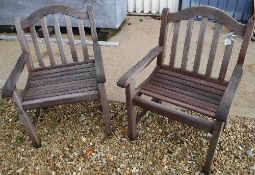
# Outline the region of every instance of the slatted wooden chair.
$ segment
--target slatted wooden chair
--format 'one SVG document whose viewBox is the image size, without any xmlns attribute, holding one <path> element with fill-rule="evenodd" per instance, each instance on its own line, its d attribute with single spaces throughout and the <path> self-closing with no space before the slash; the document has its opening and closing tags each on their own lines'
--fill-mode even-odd
<svg viewBox="0 0 255 175">
<path fill-rule="evenodd" d="M 223 126 L 227 121 L 230 108 L 234 95 L 242 76 L 242 69 L 254 24 L 254 21 L 250 20 L 246 26 L 236 21 L 231 17 L 222 11 L 212 7 L 203 6 L 199 7 L 192 7 L 176 13 L 169 13 L 169 9 L 164 9 L 161 24 L 159 41 L 159 45 L 153 49 L 140 61 L 135 65 L 120 78 L 117 84 L 121 87 L 126 89 L 126 97 L 128 121 L 128 135 L 131 140 L 135 140 L 137 136 L 137 122 L 149 111 L 166 116 L 171 120 L 175 120 L 192 126 L 212 134 L 208 151 L 203 171 L 208 174 L 210 171 L 219 137 Z M 226 81 L 225 77 L 227 70 L 234 41 L 225 47 L 225 52 L 218 78 L 214 78 L 211 76 L 222 26 L 224 26 L 230 31 L 243 36 L 243 40 L 239 56 L 230 81 Z M 208 18 L 216 21 L 211 48 L 208 58 L 201 58 L 206 26 L 208 22 Z M 182 20 L 188 20 L 187 24 L 186 37 L 184 46 L 181 65 L 177 66 L 175 58 L 177 53 L 180 24 Z M 156 57 L 157 59 L 157 64 L 152 74 L 141 84 L 136 88 L 134 83 L 135 77 L 145 69 Z M 166 30 L 168 23 L 173 23 L 173 33 L 169 65 L 164 62 L 166 46 Z M 179 106 L 205 115 L 213 119 L 213 121 L 204 119 L 195 115 L 191 115 L 171 109 L 166 105 L 160 102 L 165 102 Z M 191 43 L 192 26 L 196 16 L 202 16 L 198 40 L 197 43 Z M 189 48 L 191 44 L 197 46 L 194 62 L 193 70 L 187 70 L 187 62 L 189 58 Z M 200 62 L 205 59 L 208 59 L 206 73 L 199 72 Z M 142 113 L 136 113 L 136 106 L 143 108 Z M 150 100 L 143 97 L 150 97 Z"/>
<path fill-rule="evenodd" d="M 101 51 L 98 42 L 96 30 L 94 22 L 92 8 L 88 6 L 87 11 L 81 11 L 74 8 L 62 5 L 49 5 L 37 10 L 24 20 L 17 18 L 15 24 L 19 40 L 22 50 L 22 54 L 18 59 L 17 63 L 6 82 L 2 92 L 2 97 L 11 97 L 17 108 L 19 117 L 28 133 L 35 147 L 40 147 L 40 139 L 36 132 L 35 127 L 26 113 L 26 110 L 33 109 L 38 109 L 48 107 L 55 105 L 60 105 L 81 102 L 91 100 L 100 100 L 102 104 L 103 116 L 106 127 L 106 134 L 111 135 L 111 125 L 108 105 L 106 99 L 106 95 L 104 83 L 106 82 Z M 52 45 L 47 26 L 47 20 L 52 19 L 53 22 L 60 55 L 61 61 L 58 65 L 56 55 L 53 51 Z M 59 20 L 61 15 L 65 22 L 63 22 L 66 27 L 68 36 L 71 53 L 72 58 L 68 59 L 65 53 L 63 45 L 63 38 L 61 33 Z M 94 58 L 89 57 L 84 28 L 84 20 L 89 21 L 93 42 Z M 35 26 L 40 21 L 43 31 L 43 33 L 49 59 L 43 58 Z M 81 43 L 81 48 L 83 55 L 79 57 L 76 49 L 72 25 L 70 21 L 77 21 Z M 26 86 L 20 94 L 16 87 L 17 81 L 26 64 L 28 71 L 28 78 Z M 37 67 L 31 55 L 31 50 L 24 34 L 24 30 L 30 31 L 35 51 L 39 64 Z"/>
</svg>

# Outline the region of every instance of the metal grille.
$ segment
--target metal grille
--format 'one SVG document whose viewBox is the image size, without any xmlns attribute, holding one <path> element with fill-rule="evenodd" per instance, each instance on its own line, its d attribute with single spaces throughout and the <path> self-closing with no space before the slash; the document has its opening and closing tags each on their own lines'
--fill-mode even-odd
<svg viewBox="0 0 255 175">
<path fill-rule="evenodd" d="M 161 15 L 162 10 L 167 7 L 171 9 L 170 10 L 171 12 L 175 12 L 178 11 L 179 4 L 179 0 L 128 0 L 128 12 L 131 13 L 141 13 L 150 14 L 148 13 L 155 14 L 160 13 Z"/>
</svg>

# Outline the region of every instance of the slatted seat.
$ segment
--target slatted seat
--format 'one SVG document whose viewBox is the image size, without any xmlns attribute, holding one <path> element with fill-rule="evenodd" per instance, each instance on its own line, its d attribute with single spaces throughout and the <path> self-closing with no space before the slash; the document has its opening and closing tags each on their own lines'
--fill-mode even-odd
<svg viewBox="0 0 255 175">
<path fill-rule="evenodd" d="M 66 103 L 74 98 L 79 99 L 79 101 L 91 100 L 99 98 L 98 85 L 97 87 L 95 64 L 93 63 L 84 63 L 80 64 L 76 64 L 71 66 L 60 67 L 62 68 L 44 70 L 33 72 L 31 75 L 31 81 L 28 90 L 24 94 L 22 105 L 26 109 L 40 107 L 46 107 L 51 105 L 52 103 L 57 104 L 63 104 L 64 100 Z"/>
<path fill-rule="evenodd" d="M 203 172 L 208 174 L 211 168 L 220 134 L 224 125 L 226 125 L 230 109 L 234 96 L 243 73 L 243 65 L 255 21 L 250 20 L 247 25 L 241 24 L 224 12 L 216 8 L 203 6 L 188 8 L 176 13 L 170 13 L 168 9 L 164 9 L 162 15 L 159 41 L 159 45 L 152 49 L 146 56 L 123 75 L 119 80 L 117 84 L 126 90 L 126 96 L 128 123 L 128 135 L 131 141 L 137 139 L 137 124 L 144 115 L 149 111 L 165 116 L 170 120 L 175 120 L 212 134 L 210 141 L 210 145 L 208 150 L 205 163 L 203 167 Z M 227 72 L 230 72 L 230 66 L 231 55 L 234 45 L 233 33 L 240 35 L 243 39 L 239 55 L 230 80 L 226 78 Z M 157 57 L 157 63 L 154 70 L 142 84 L 135 86 L 135 77 L 143 71 Z M 209 53 L 203 54 L 206 35 L 209 21 L 213 26 L 213 34 Z M 223 26 L 228 29 L 229 34 L 225 35 L 226 46 L 224 46 L 224 53 L 219 53 L 218 45 L 221 40 Z M 162 102 L 169 103 L 206 115 L 202 117 L 196 113 L 191 114 L 179 111 L 164 104 Z M 198 35 L 193 35 L 194 20 L 196 16 L 202 16 Z M 186 32 L 183 47 L 177 42 L 180 38 L 182 25 L 186 25 Z M 189 52 L 191 45 L 195 50 L 195 54 L 193 58 Z M 217 60 L 221 60 L 221 65 L 216 67 L 214 63 Z M 202 62 L 207 63 L 204 73 L 201 65 Z M 171 44 L 171 48 L 168 48 L 169 44 L 167 44 L 168 38 L 172 38 Z M 136 113 L 136 107 L 143 108 L 140 113 Z M 169 29 L 167 33 L 167 26 L 172 26 L 172 30 Z M 168 33 L 172 34 L 172 37 L 168 37 Z M 212 118 L 208 121 L 206 117 Z M 167 24 L 172 22 L 172 25 Z"/>
<path fill-rule="evenodd" d="M 217 108 L 218 107 L 225 92 L 226 86 L 214 83 L 194 77 L 186 75 L 180 74 L 180 73 L 163 69 L 159 69 L 154 75 L 149 82 L 144 85 L 139 92 L 147 96 L 154 98 L 177 105 L 213 117 L 215 116 Z"/>
<path fill-rule="evenodd" d="M 106 97 L 105 85 L 106 79 L 104 72 L 102 53 L 98 41 L 92 8 L 88 6 L 85 12 L 65 5 L 48 5 L 37 10 L 22 21 L 18 16 L 15 21 L 15 25 L 20 44 L 22 50 L 22 54 L 18 59 L 16 64 L 5 84 L 2 91 L 2 97 L 11 97 L 16 106 L 18 115 L 30 137 L 35 147 L 40 147 L 41 143 L 40 139 L 36 132 L 36 129 L 26 111 L 29 109 L 36 109 L 38 116 L 41 108 L 67 104 L 72 104 L 84 101 L 92 100 L 96 100 L 101 102 L 103 118 L 105 123 L 106 134 L 110 136 L 112 132 L 109 108 Z M 84 20 L 90 25 L 93 44 L 93 58 L 89 56 L 89 52 L 84 28 Z M 28 71 L 28 80 L 21 94 L 16 88 L 16 84 L 26 64 Z M 70 47 L 71 59 L 67 59 L 67 54 L 63 44 L 63 38 L 61 33 L 60 26 L 66 28 Z M 79 32 L 82 55 L 78 55 L 77 48 L 78 47 L 75 43 L 72 24 L 76 24 Z M 47 25 L 51 21 L 54 27 L 56 44 L 58 48 L 58 54 L 53 48 Z M 38 43 L 38 36 L 35 25 L 41 25 L 45 43 Z M 31 48 L 26 39 L 24 31 L 29 31 L 31 35 L 33 47 Z M 32 58 L 31 50 L 34 50 L 38 60 Z M 44 45 L 47 52 L 41 52 Z"/>
</svg>

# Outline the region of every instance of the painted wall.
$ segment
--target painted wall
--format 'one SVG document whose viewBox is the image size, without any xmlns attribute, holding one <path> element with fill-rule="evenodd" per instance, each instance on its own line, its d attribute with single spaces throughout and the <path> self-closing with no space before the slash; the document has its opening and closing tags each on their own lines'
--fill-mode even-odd
<svg viewBox="0 0 255 175">
<path fill-rule="evenodd" d="M 93 8 L 95 15 L 96 26 L 100 28 L 118 28 L 124 20 L 127 14 L 127 0 L 38 0 L 33 1 L 29 0 L 0 0 L 0 25 L 14 25 L 14 21 L 15 17 L 20 16 L 23 18 L 28 16 L 35 10 L 44 6 L 48 4 L 63 4 L 75 7 L 76 8 L 84 10 L 87 5 L 91 5 L 93 1 Z"/>
</svg>

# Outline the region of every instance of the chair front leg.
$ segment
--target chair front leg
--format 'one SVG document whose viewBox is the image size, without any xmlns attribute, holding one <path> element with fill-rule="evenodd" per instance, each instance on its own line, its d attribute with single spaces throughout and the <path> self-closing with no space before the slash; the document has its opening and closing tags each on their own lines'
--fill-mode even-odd
<svg viewBox="0 0 255 175">
<path fill-rule="evenodd" d="M 128 136 L 131 141 L 135 140 L 137 136 L 137 132 L 136 115 L 136 108 L 132 101 L 135 94 L 135 84 L 136 83 L 132 82 L 126 87 L 126 103 L 127 107 L 128 125 Z"/>
<path fill-rule="evenodd" d="M 220 135 L 221 131 L 222 131 L 222 127 L 224 124 L 224 122 L 216 120 L 215 123 L 215 125 L 212 136 L 211 136 L 209 148 L 207 154 L 206 160 L 202 171 L 207 174 L 209 174 L 211 169 L 212 164 L 214 159 L 214 157 L 216 150 Z"/>
<path fill-rule="evenodd" d="M 109 135 L 107 136 L 112 135 L 112 128 L 111 124 L 110 117 L 109 105 L 108 105 L 106 93 L 104 84 L 103 83 L 99 83 L 98 85 L 99 89 L 100 99 L 102 107 L 103 115 L 104 120 L 106 129 L 106 134 Z"/>
<path fill-rule="evenodd" d="M 12 98 L 15 104 L 18 114 L 19 118 L 22 122 L 25 128 L 28 133 L 30 138 L 32 141 L 32 145 L 37 148 L 41 147 L 41 142 L 39 137 L 36 132 L 36 130 L 32 122 L 32 121 L 26 113 L 23 108 L 21 104 L 21 99 L 19 94 L 17 90 L 15 89 L 13 93 Z"/>
</svg>

